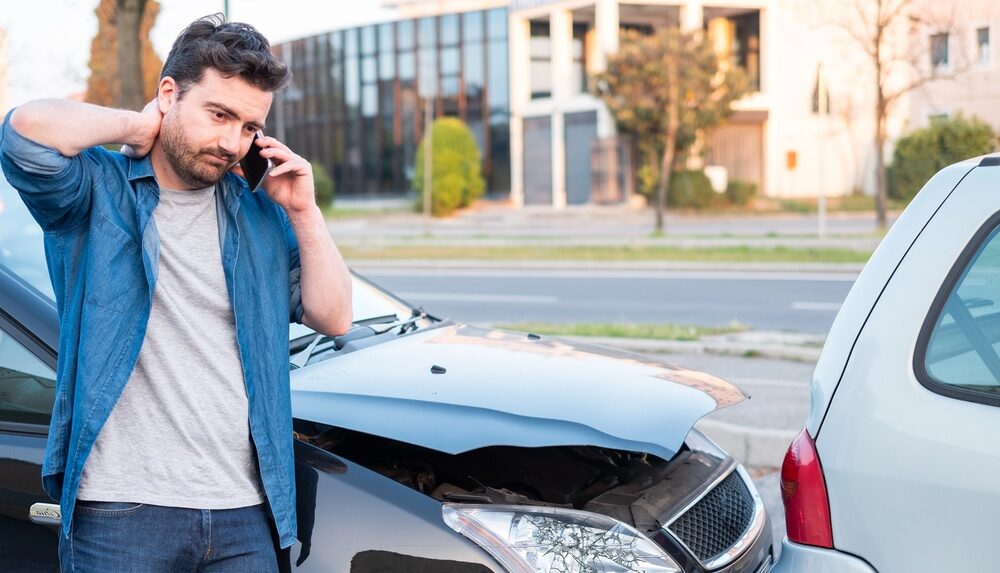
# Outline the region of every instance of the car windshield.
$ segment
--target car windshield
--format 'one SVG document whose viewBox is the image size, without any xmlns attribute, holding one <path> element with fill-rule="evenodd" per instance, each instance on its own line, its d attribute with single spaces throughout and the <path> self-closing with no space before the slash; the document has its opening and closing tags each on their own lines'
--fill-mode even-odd
<svg viewBox="0 0 1000 573">
<path fill-rule="evenodd" d="M 0 175 L 0 264 L 6 267 L 51 300 L 55 299 L 46 264 L 42 230 L 34 220 L 16 190 Z M 355 321 L 396 315 L 398 321 L 408 318 L 412 315 L 412 307 L 362 278 L 352 274 L 353 292 L 353 316 Z M 291 340 L 310 334 L 312 330 L 302 325 L 291 324 L 289 335 Z"/>
</svg>

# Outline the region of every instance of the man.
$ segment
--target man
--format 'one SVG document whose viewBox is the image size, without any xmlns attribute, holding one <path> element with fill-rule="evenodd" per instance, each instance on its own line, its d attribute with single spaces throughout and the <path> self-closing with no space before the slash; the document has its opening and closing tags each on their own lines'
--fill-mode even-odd
<svg viewBox="0 0 1000 573">
<path fill-rule="evenodd" d="M 272 137 L 259 138 L 260 152 L 277 166 L 256 194 L 232 171 L 264 124 L 275 92 L 289 81 L 289 69 L 272 55 L 267 40 L 248 24 L 225 23 L 219 15 L 199 19 L 179 35 L 165 62 L 155 100 L 138 113 L 67 101 L 38 100 L 11 111 L 0 130 L 0 165 L 44 231 L 47 260 L 55 291 L 61 331 L 56 399 L 43 469 L 43 486 L 61 505 L 63 526 L 59 552 L 63 571 L 275 571 L 275 540 L 283 549 L 294 543 L 296 532 L 294 467 L 287 355 L 287 324 L 293 319 L 331 336 L 347 332 L 351 323 L 351 280 L 315 203 L 310 164 Z M 123 154 L 99 146 L 124 142 Z"/>
</svg>

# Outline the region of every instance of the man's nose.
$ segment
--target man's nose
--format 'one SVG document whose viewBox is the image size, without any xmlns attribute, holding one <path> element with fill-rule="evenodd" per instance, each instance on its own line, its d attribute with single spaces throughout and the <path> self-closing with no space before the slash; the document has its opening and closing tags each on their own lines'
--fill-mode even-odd
<svg viewBox="0 0 1000 573">
<path fill-rule="evenodd" d="M 219 147 L 228 153 L 234 156 L 238 155 L 240 151 L 242 127 L 240 127 L 226 129 L 220 136 L 218 142 Z"/>
</svg>

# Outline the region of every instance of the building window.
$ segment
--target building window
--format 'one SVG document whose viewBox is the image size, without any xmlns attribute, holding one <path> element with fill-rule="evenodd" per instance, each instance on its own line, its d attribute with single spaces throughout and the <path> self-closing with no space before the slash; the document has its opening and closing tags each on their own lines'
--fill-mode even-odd
<svg viewBox="0 0 1000 573">
<path fill-rule="evenodd" d="M 530 23 L 530 42 L 529 46 L 530 56 L 530 75 L 531 99 L 551 98 L 552 88 L 551 42 L 549 21 Z"/>
<path fill-rule="evenodd" d="M 588 92 L 587 83 L 585 53 L 585 37 L 587 29 L 586 25 L 573 24 L 572 50 L 571 81 L 570 85 L 572 90 L 577 93 L 582 92 Z"/>
<path fill-rule="evenodd" d="M 732 66 L 743 70 L 753 91 L 759 91 L 761 78 L 760 41 L 760 11 L 753 11 L 738 15 L 725 17 L 711 18 L 705 22 L 705 29 L 711 38 L 720 59 Z"/>
<path fill-rule="evenodd" d="M 990 27 L 981 27 L 976 29 L 976 58 L 978 63 L 984 65 L 990 63 L 991 59 L 991 44 Z"/>
<path fill-rule="evenodd" d="M 930 36 L 930 52 L 931 64 L 933 68 L 947 68 L 949 65 L 949 35 L 946 31 L 945 33 L 937 33 Z"/>
<path fill-rule="evenodd" d="M 461 59 L 459 25 L 459 18 L 457 14 L 443 15 L 439 21 L 440 31 L 439 71 L 440 75 L 441 102 L 440 115 L 451 116 L 460 116 L 460 101 L 462 64 Z"/>
</svg>

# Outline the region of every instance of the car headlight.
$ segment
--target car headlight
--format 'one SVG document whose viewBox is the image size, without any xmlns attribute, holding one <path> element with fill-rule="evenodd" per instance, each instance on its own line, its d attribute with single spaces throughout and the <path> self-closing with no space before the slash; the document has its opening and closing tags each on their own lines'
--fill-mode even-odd
<svg viewBox="0 0 1000 573">
<path fill-rule="evenodd" d="M 630 572 L 663 573 L 681 573 L 681 568 L 657 544 L 629 525 L 603 515 L 582 511 L 548 507 L 447 504 L 443 506 L 443 520 L 454 530 L 464 535 L 485 549 L 511 573 L 577 573 L 592 572 L 623 573 Z"/>
</svg>

